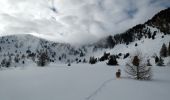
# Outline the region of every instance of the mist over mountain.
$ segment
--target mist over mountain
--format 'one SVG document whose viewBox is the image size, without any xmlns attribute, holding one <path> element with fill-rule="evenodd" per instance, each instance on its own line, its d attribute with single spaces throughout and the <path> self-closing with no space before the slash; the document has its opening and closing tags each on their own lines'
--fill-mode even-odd
<svg viewBox="0 0 170 100">
<path fill-rule="evenodd" d="M 170 32 L 170 18 L 169 20 L 170 16 L 170 8 L 166 8 L 168 9 L 163 10 L 158 13 L 153 17 L 149 20 L 143 24 L 139 24 L 133 27 L 122 33 L 117 34 L 113 36 L 108 36 L 104 38 L 97 42 L 96 41 L 95 47 L 98 48 L 113 48 L 115 45 L 120 44 L 127 44 L 127 45 L 132 42 L 142 40 L 140 39 L 147 38 L 152 39 L 154 40 L 156 35 L 164 35 L 168 34 L 169 36 Z"/>
</svg>

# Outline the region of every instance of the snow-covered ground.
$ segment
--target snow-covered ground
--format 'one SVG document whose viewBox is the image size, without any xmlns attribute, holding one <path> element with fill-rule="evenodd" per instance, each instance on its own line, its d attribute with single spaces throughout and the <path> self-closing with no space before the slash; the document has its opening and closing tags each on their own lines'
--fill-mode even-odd
<svg viewBox="0 0 170 100">
<path fill-rule="evenodd" d="M 170 98 L 170 66 L 163 67 L 153 66 L 153 79 L 150 81 L 139 81 L 127 78 L 123 70 L 125 66 L 108 66 L 104 63 L 99 63 L 94 65 L 84 64 L 72 64 L 72 66 L 52 64 L 47 67 L 38 67 L 34 66 L 20 67 L 3 70 L 0 70 L 0 100 L 169 100 Z M 123 71 L 121 79 L 115 79 L 115 73 L 119 67 Z"/>
</svg>

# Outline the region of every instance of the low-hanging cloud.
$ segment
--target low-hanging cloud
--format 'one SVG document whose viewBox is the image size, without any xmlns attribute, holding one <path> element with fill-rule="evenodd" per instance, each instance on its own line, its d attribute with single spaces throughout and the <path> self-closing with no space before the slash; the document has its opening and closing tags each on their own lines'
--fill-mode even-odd
<svg viewBox="0 0 170 100">
<path fill-rule="evenodd" d="M 159 11 L 166 8 L 170 6 L 169 0 L 112 0 L 1 0 L 0 3 L 1 8 L 0 11 L 0 35 L 13 34 L 26 34 L 30 33 L 38 36 L 45 37 L 58 41 L 74 43 L 85 43 L 92 42 L 103 37 L 111 34 L 112 35 L 123 32 L 129 28 L 137 24 L 143 23 L 146 21 Z"/>
</svg>

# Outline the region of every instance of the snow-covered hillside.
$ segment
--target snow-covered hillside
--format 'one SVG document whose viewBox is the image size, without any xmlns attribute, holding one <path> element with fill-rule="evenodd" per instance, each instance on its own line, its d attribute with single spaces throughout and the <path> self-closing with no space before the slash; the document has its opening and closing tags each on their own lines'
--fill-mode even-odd
<svg viewBox="0 0 170 100">
<path fill-rule="evenodd" d="M 32 35 L 23 35 L 19 34 L 21 35 L 13 35 L 0 37 L 0 55 L 1 59 L 0 60 L 7 59 L 11 56 L 12 62 L 15 63 L 17 62 L 13 61 L 13 59 L 16 57 L 18 57 L 19 61 L 18 63 L 21 64 L 22 62 L 23 61 L 28 62 L 26 61 L 30 59 L 28 58 L 34 59 L 33 62 L 36 61 L 38 54 L 42 51 L 47 51 L 51 62 L 67 62 L 69 58 L 70 59 L 72 59 L 69 61 L 75 61 L 76 57 L 79 57 L 81 53 L 85 54 L 85 50 L 83 49 L 78 48 L 70 45 L 71 44 L 62 43 L 58 43 L 50 41 L 48 41 L 44 39 L 36 37 Z"/>
<path fill-rule="evenodd" d="M 61 43 L 57 43 L 32 36 L 33 35 L 14 35 L 10 36 L 0 37 L 0 60 L 1 62 L 4 58 L 7 59 L 11 56 L 13 60 L 17 55 L 19 59 L 19 64 L 14 64 L 17 62 L 13 61 L 12 60 L 13 66 L 21 65 L 24 60 L 26 64 L 34 59 L 33 62 L 35 62 L 36 61 L 40 51 L 43 50 L 48 50 L 48 54 L 51 60 L 51 62 L 65 63 L 70 62 L 76 62 L 79 60 L 83 61 L 85 58 L 87 62 L 91 56 L 97 57 L 97 58 L 102 56 L 104 52 L 109 52 L 112 54 L 117 55 L 121 53 L 123 57 L 126 53 L 130 53 L 132 55 L 137 51 L 141 51 L 146 57 L 150 58 L 153 56 L 158 55 L 159 57 L 160 50 L 164 42 L 168 47 L 168 45 L 170 41 L 170 35 L 164 35 L 163 33 L 159 32 L 155 37 L 154 39 L 150 38 L 144 38 L 144 37 L 140 40 L 136 40 L 133 42 L 128 44 L 128 45 L 123 43 L 121 44 L 117 44 L 112 48 L 104 48 L 106 47 L 100 48 L 96 48 L 95 44 L 91 45 L 87 45 L 79 47 L 75 47 L 70 45 L 70 44 Z M 158 30 L 155 28 L 151 28 L 152 31 Z M 109 45 L 107 43 L 103 42 L 103 44 Z"/>
<path fill-rule="evenodd" d="M 170 96 L 169 94 L 170 90 L 170 67 L 166 66 L 167 67 L 163 67 L 153 66 L 153 79 L 150 81 L 139 81 L 128 78 L 126 74 L 123 70 L 124 70 L 124 66 L 108 66 L 104 63 L 99 63 L 95 65 L 83 64 L 73 64 L 72 66 L 68 66 L 64 64 L 51 64 L 47 67 L 37 67 L 34 65 L 29 65 L 26 67 L 19 67 L 14 69 L 2 70 L 0 72 L 0 99 L 3 100 L 61 100 L 116 100 L 169 100 Z M 122 69 L 122 75 L 120 79 L 115 79 L 115 73 L 119 67 Z"/>
</svg>

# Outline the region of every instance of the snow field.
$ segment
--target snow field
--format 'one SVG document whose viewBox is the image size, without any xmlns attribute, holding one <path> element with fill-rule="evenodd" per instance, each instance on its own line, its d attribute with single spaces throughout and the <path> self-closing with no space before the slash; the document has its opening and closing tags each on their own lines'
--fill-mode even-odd
<svg viewBox="0 0 170 100">
<path fill-rule="evenodd" d="M 170 67 L 166 66 L 167 67 L 161 67 L 153 66 L 153 73 L 154 75 L 152 81 L 139 81 L 128 78 L 124 72 L 124 66 L 108 66 L 104 63 L 98 63 L 94 65 L 84 64 L 72 64 L 72 66 L 68 66 L 64 64 L 56 65 L 58 64 L 51 64 L 47 67 L 37 67 L 33 65 L 26 67 L 18 67 L 14 69 L 0 70 L 0 100 L 57 100 L 116 100 L 145 100 L 169 100 L 170 96 L 169 94 L 170 90 Z M 115 79 L 115 73 L 119 67 L 122 69 L 122 75 L 121 79 Z"/>
</svg>

